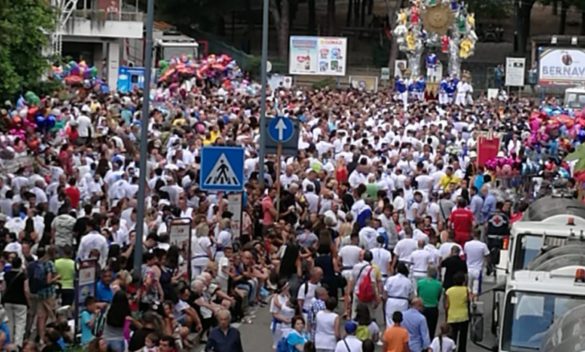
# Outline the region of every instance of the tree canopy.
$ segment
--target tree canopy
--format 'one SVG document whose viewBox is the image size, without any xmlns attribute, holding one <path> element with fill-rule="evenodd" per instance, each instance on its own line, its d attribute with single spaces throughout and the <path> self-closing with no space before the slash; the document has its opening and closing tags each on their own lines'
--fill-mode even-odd
<svg viewBox="0 0 585 352">
<path fill-rule="evenodd" d="M 46 0 L 0 0 L 0 48 L 0 98 L 12 98 L 18 93 L 38 84 L 40 78 L 47 68 L 49 63 L 42 53 L 49 40 L 47 33 L 54 31 L 54 15 Z"/>
</svg>

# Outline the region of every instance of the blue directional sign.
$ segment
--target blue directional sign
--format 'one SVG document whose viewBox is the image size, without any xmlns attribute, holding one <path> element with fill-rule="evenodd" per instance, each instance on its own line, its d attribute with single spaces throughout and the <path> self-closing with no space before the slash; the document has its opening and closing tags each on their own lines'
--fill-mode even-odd
<svg viewBox="0 0 585 352">
<path fill-rule="evenodd" d="M 144 81 L 145 69 L 142 67 L 130 67 L 120 66 L 118 72 L 117 90 L 122 93 L 127 93 L 135 89 L 144 89 Z"/>
<path fill-rule="evenodd" d="M 200 187 L 202 190 L 215 191 L 242 191 L 244 186 L 244 149 L 235 147 L 206 147 L 201 149 Z"/>
<path fill-rule="evenodd" d="M 287 117 L 279 116 L 271 120 L 268 126 L 268 133 L 271 139 L 278 143 L 284 143 L 288 141 L 292 138 L 294 133 L 294 129 L 293 122 Z"/>
</svg>

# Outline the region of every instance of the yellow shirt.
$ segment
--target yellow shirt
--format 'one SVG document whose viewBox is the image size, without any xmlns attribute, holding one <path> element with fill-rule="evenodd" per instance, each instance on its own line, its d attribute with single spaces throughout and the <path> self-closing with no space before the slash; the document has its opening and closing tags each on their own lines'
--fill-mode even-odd
<svg viewBox="0 0 585 352">
<path fill-rule="evenodd" d="M 448 317 L 447 323 L 453 323 L 464 322 L 469 320 L 468 308 L 468 290 L 467 286 L 453 286 L 446 291 L 449 300 Z"/>
<path fill-rule="evenodd" d="M 441 187 L 445 190 L 451 184 L 459 184 L 461 180 L 457 177 L 455 175 L 447 176 L 449 175 L 446 175 L 442 176 L 439 182 Z"/>
<path fill-rule="evenodd" d="M 59 281 L 61 284 L 63 289 L 74 289 L 75 269 L 75 263 L 72 259 L 64 258 L 59 258 L 54 263 L 57 274 L 61 277 Z"/>
<path fill-rule="evenodd" d="M 214 130 L 210 131 L 209 138 L 205 138 L 203 142 L 204 145 L 209 145 L 215 143 L 215 141 L 219 138 L 220 134 L 220 132 L 218 131 L 212 131 Z"/>
</svg>

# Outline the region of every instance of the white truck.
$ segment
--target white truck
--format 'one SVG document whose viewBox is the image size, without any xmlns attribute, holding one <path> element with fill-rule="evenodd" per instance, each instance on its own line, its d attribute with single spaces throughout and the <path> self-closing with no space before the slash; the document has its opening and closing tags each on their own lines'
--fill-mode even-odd
<svg viewBox="0 0 585 352">
<path fill-rule="evenodd" d="M 483 336 L 483 316 L 477 314 L 473 320 L 471 338 L 474 343 L 489 350 L 503 352 L 552 351 L 542 346 L 558 345 L 563 336 L 552 333 L 565 326 L 567 321 L 574 318 L 575 310 L 585 304 L 585 242 L 576 242 L 554 248 L 535 257 L 524 269 L 514 272 L 503 285 L 499 285 L 493 289 L 492 314 L 492 331 L 497 337 L 497 346 L 489 347 L 481 344 Z M 582 349 L 557 349 L 557 351 L 582 351 Z M 581 315 L 579 319 L 585 319 L 585 315 Z"/>
<path fill-rule="evenodd" d="M 550 334 L 553 324 L 562 320 L 570 312 L 585 303 L 585 288 L 581 282 L 585 280 L 585 209 L 582 204 L 572 199 L 553 197 L 545 197 L 533 203 L 521 221 L 513 225 L 508 245 L 502 249 L 498 269 L 499 281 L 495 288 L 488 293 L 492 295 L 492 309 L 491 330 L 497 337 L 497 345 L 489 347 L 481 344 L 483 333 L 483 320 L 482 309 L 478 309 L 472 323 L 471 338 L 474 343 L 489 350 L 506 352 L 549 351 L 540 347 L 555 340 L 555 336 Z M 578 351 L 570 349 L 557 351 Z"/>
<path fill-rule="evenodd" d="M 167 60 L 185 55 L 195 58 L 199 58 L 199 45 L 196 40 L 192 38 L 175 31 L 165 31 L 154 34 L 153 33 L 155 57 L 155 62 L 157 63 L 161 60 Z"/>
<path fill-rule="evenodd" d="M 583 110 L 585 107 L 585 87 L 576 87 L 572 88 L 569 88 L 565 90 L 564 102 L 564 106 L 571 109 L 576 110 Z"/>
<path fill-rule="evenodd" d="M 564 326 L 567 319 L 574 318 L 575 309 L 584 312 L 582 308 L 585 304 L 585 288 L 582 282 L 582 273 L 585 269 L 585 265 L 571 265 L 549 271 L 535 271 L 523 270 L 516 273 L 515 277 L 506 284 L 503 300 L 496 305 L 495 311 L 501 322 L 497 327 L 497 346 L 484 346 L 479 343 L 483 336 L 483 317 L 476 317 L 472 325 L 471 337 L 472 341 L 488 350 L 501 352 L 554 351 L 545 346 L 553 345 L 557 348 L 564 336 L 553 334 L 559 331 L 559 326 Z M 564 352 L 582 351 L 583 349 L 570 348 L 565 344 L 565 349 L 555 349 Z M 582 313 L 578 320 L 585 318 Z"/>
<path fill-rule="evenodd" d="M 172 29 L 168 30 L 161 30 L 155 29 L 153 33 L 153 62 L 155 67 L 158 67 L 158 63 L 162 60 L 167 60 L 184 55 L 199 59 L 200 52 L 199 43 L 194 39 L 184 35 Z M 136 67 L 144 67 L 143 59 L 144 55 L 144 41 L 141 39 L 127 39 L 125 42 L 124 61 L 129 65 Z"/>
<path fill-rule="evenodd" d="M 503 283 L 510 278 L 515 271 L 526 269 L 532 260 L 539 255 L 551 249 L 562 246 L 575 241 L 585 242 L 585 207 L 575 199 L 549 196 L 537 200 L 528 208 L 523 217 L 522 221 L 513 224 L 508 241 L 504 241 L 504 246 L 500 251 L 499 262 L 496 267 L 496 276 L 499 283 Z"/>
</svg>

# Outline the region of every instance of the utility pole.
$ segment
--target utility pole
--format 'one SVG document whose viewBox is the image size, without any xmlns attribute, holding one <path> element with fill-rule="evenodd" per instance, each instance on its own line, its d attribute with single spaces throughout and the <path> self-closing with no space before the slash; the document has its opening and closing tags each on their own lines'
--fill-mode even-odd
<svg viewBox="0 0 585 352">
<path fill-rule="evenodd" d="M 265 161 L 266 127 L 266 100 L 267 78 L 268 33 L 269 19 L 269 0 L 263 0 L 263 16 L 262 20 L 263 24 L 262 35 L 262 44 L 261 67 L 261 101 L 260 118 L 259 159 L 259 182 L 262 189 L 264 188 L 264 169 Z"/>
<path fill-rule="evenodd" d="M 136 234 L 134 252 L 134 275 L 140 278 L 141 274 L 143 241 L 144 232 L 145 204 L 146 180 L 148 151 L 147 153 L 148 130 L 150 110 L 150 92 L 151 76 L 153 64 L 152 61 L 153 57 L 153 34 L 154 12 L 154 0 L 148 0 L 147 7 L 145 58 L 145 68 L 143 98 L 143 106 L 141 116 L 140 153 L 139 170 L 140 168 L 139 179 L 139 185 L 137 199 L 137 213 Z"/>
</svg>

